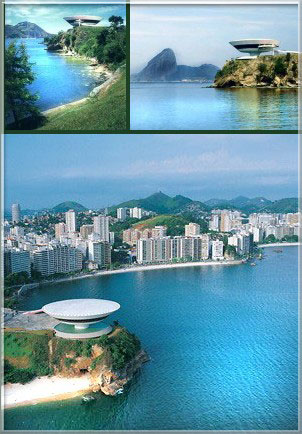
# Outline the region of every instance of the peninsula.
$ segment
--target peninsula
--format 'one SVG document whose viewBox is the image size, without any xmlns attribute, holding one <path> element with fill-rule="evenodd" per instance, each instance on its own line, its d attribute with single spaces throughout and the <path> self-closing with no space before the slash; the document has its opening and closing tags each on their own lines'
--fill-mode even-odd
<svg viewBox="0 0 302 434">
<path fill-rule="evenodd" d="M 228 60 L 225 64 L 222 69 L 217 72 L 213 87 L 218 88 L 243 87 L 272 88 L 289 89 L 298 88 L 298 54 L 288 53 L 287 54 L 269 55 L 263 55 L 249 58 Z"/>
<path fill-rule="evenodd" d="M 5 408 L 36 403 L 45 401 L 66 399 L 89 392 L 94 392 L 97 397 L 97 392 L 113 396 L 121 392 L 148 357 L 137 337 L 115 322 L 110 333 L 97 338 L 77 339 L 68 339 L 55 336 L 53 330 L 59 321 L 43 313 L 26 315 L 22 312 L 4 308 L 4 403 Z"/>
</svg>

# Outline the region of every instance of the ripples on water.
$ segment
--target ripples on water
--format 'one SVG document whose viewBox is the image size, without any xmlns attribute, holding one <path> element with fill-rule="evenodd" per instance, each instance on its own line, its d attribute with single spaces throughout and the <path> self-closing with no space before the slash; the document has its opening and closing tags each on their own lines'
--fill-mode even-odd
<svg viewBox="0 0 302 434">
<path fill-rule="evenodd" d="M 245 88 L 221 89 L 208 88 L 209 84 L 193 83 L 131 83 L 131 129 L 146 130 L 296 130 L 298 119 L 298 90 L 290 90 Z"/>
<path fill-rule="evenodd" d="M 271 248 L 265 250 L 265 259 L 257 262 L 257 267 L 248 266 L 187 268 L 129 273 L 96 278 L 91 278 L 39 288 L 23 299 L 20 305 L 20 309 L 36 309 L 49 302 L 66 298 L 98 297 L 112 299 L 121 304 L 121 309 L 112 317 L 138 335 L 151 358 L 136 376 L 123 395 L 112 397 L 101 396 L 89 405 L 82 405 L 80 398 L 59 402 L 6 410 L 5 415 L 5 429 L 125 429 L 266 430 L 297 430 L 298 394 L 298 280 L 297 247 L 288 247 L 278 254 Z"/>
</svg>

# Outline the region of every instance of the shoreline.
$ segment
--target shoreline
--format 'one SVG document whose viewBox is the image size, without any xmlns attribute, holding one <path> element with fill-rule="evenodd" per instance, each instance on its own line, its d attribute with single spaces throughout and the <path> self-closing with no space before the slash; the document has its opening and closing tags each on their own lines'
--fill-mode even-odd
<svg viewBox="0 0 302 434">
<path fill-rule="evenodd" d="M 45 116 L 58 112 L 66 108 L 75 106 L 79 105 L 88 101 L 90 97 L 98 95 L 104 88 L 106 89 L 114 80 L 115 76 L 115 72 L 110 71 L 105 65 L 101 64 L 90 64 L 97 61 L 93 58 L 89 58 L 84 56 L 76 55 L 69 52 L 65 52 L 62 50 L 52 52 L 60 56 L 67 57 L 72 57 L 81 61 L 86 62 L 88 67 L 92 69 L 93 73 L 100 75 L 106 75 L 106 80 L 92 89 L 91 90 L 86 97 L 67 103 L 42 111 L 41 114 Z"/>
<path fill-rule="evenodd" d="M 273 243 L 261 244 L 257 245 L 258 248 L 273 247 L 283 247 L 298 246 L 302 244 L 299 242 L 294 242 L 292 243 Z"/>
<path fill-rule="evenodd" d="M 113 270 L 104 270 L 96 272 L 92 274 L 88 274 L 68 277 L 60 279 L 54 281 L 50 281 L 40 282 L 39 285 L 55 284 L 70 281 L 86 278 L 96 277 L 122 273 L 142 271 L 152 271 L 156 270 L 177 268 L 192 267 L 215 266 L 228 266 L 244 264 L 241 259 L 239 260 L 222 261 L 196 262 L 179 263 L 171 264 L 164 264 L 154 265 L 138 266 Z"/>
<path fill-rule="evenodd" d="M 45 402 L 58 401 L 69 399 L 86 394 L 92 391 L 89 374 L 85 374 L 84 376 L 78 377 L 67 378 L 55 376 L 49 377 L 39 377 L 25 384 L 17 383 L 10 383 L 3 385 L 4 409 L 14 408 L 19 406 L 34 405 Z"/>
</svg>

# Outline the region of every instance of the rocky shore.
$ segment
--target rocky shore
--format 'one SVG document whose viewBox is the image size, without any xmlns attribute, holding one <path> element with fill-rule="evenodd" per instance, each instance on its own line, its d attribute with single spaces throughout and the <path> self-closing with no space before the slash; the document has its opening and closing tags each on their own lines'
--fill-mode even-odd
<svg viewBox="0 0 302 434">
<path fill-rule="evenodd" d="M 214 88 L 247 87 L 268 88 L 291 89 L 297 88 L 299 84 L 298 79 L 298 55 L 289 53 L 285 55 L 265 56 L 243 60 L 235 59 L 227 61 L 223 67 L 216 75 L 214 83 Z"/>
</svg>

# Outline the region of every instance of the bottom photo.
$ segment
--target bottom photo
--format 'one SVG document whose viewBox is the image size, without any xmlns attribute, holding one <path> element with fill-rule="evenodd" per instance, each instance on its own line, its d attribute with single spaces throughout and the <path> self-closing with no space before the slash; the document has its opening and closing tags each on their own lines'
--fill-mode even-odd
<svg viewBox="0 0 302 434">
<path fill-rule="evenodd" d="M 4 430 L 231 430 L 298 430 L 298 239 L 301 214 L 298 210 L 298 138 L 296 134 L 153 134 L 59 135 L 20 134 L 5 136 L 4 223 Z"/>
</svg>

